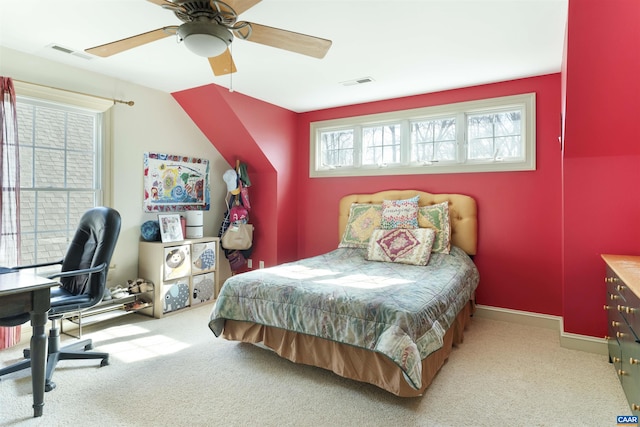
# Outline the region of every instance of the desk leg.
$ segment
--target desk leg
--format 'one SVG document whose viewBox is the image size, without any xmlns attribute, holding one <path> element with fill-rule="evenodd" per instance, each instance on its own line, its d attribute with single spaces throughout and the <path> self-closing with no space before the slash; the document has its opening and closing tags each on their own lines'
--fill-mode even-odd
<svg viewBox="0 0 640 427">
<path fill-rule="evenodd" d="M 34 293 L 33 310 L 31 313 L 31 322 L 33 331 L 30 343 L 30 350 L 32 381 L 34 417 L 40 417 L 43 413 L 45 386 L 45 382 L 47 355 L 47 339 L 45 329 L 47 321 L 47 316 L 50 306 L 50 289 L 48 288 Z"/>
</svg>

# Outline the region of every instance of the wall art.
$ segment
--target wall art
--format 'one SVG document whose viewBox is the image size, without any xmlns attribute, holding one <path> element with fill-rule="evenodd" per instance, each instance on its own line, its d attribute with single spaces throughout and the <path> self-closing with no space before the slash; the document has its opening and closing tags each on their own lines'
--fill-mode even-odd
<svg viewBox="0 0 640 427">
<path fill-rule="evenodd" d="M 144 212 L 151 212 L 197 210 L 208 210 L 210 205 L 209 172 L 209 161 L 205 159 L 167 154 L 155 153 L 144 153 Z"/>
</svg>

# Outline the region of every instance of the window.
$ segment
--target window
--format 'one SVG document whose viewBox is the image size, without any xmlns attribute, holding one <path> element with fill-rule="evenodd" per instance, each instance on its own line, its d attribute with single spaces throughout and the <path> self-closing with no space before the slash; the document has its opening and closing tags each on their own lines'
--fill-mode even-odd
<svg viewBox="0 0 640 427">
<path fill-rule="evenodd" d="M 321 138 L 322 163 L 326 165 L 332 165 L 336 167 L 353 165 L 354 157 L 353 153 L 354 145 L 354 134 L 353 130 L 347 130 L 343 131 L 329 131 L 322 133 Z"/>
<path fill-rule="evenodd" d="M 364 116 L 311 123 L 310 177 L 314 177 L 479 172 L 535 170 L 535 93 L 518 95 Z"/>
<path fill-rule="evenodd" d="M 362 132 L 363 158 L 363 164 L 368 165 L 374 165 L 395 164 L 400 163 L 401 133 L 399 124 L 390 124 L 386 125 L 363 127 Z"/>
<path fill-rule="evenodd" d="M 103 114 L 92 110 L 19 96 L 17 106 L 18 132 L 20 151 L 20 200 L 21 264 L 32 264 L 59 260 L 64 255 L 82 214 L 88 209 L 102 203 L 102 178 Z"/>
<path fill-rule="evenodd" d="M 456 121 L 455 116 L 441 119 L 417 120 L 411 122 L 411 161 L 414 163 L 433 164 L 435 162 L 454 162 L 456 158 L 457 141 L 456 136 Z"/>
</svg>

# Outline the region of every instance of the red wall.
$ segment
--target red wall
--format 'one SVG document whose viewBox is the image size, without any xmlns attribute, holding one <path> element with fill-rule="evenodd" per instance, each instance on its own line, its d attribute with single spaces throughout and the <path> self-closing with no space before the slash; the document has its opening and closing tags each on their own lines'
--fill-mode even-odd
<svg viewBox="0 0 640 427">
<path fill-rule="evenodd" d="M 252 220 L 256 225 L 254 260 L 263 259 L 267 266 L 332 250 L 338 245 L 337 216 L 339 198 L 350 193 L 365 193 L 390 189 L 413 188 L 431 192 L 469 194 L 477 200 L 479 211 L 479 248 L 475 260 L 482 276 L 477 295 L 480 304 L 554 315 L 562 314 L 561 225 L 561 154 L 558 139 L 560 131 L 560 73 L 532 78 L 299 114 L 211 85 L 176 93 L 175 98 L 231 165 L 237 157 L 248 164 L 251 177 Z M 352 178 L 309 178 L 309 123 L 313 121 L 525 93 L 536 92 L 537 140 L 537 167 L 536 171 L 471 174 L 417 175 Z"/>
<path fill-rule="evenodd" d="M 474 197 L 478 203 L 479 215 L 479 248 L 475 260 L 480 271 L 481 281 L 477 295 L 479 304 L 556 315 L 560 315 L 562 307 L 561 278 L 561 174 L 561 153 L 558 139 L 560 132 L 560 73 L 545 76 L 378 102 L 324 110 L 301 114 L 298 123 L 298 139 L 300 143 L 298 162 L 300 224 L 298 243 L 298 257 L 307 257 L 334 249 L 339 242 L 337 216 L 339 198 L 350 193 L 368 193 L 383 190 L 413 188 L 436 193 L 463 193 Z M 537 170 L 528 172 L 504 172 L 473 174 L 411 175 L 379 177 L 309 178 L 309 124 L 314 121 L 517 94 L 536 92 L 537 140 Z"/>
<path fill-rule="evenodd" d="M 602 253 L 640 254 L 640 195 L 637 188 L 640 181 L 640 146 L 636 122 L 640 114 L 640 3 L 636 0 L 570 0 L 567 32 L 562 73 L 398 99 L 298 114 L 211 85 L 176 94 L 176 98 L 231 165 L 238 156 L 249 164 L 258 178 L 254 192 L 260 210 L 252 218 L 260 224 L 258 250 L 269 265 L 334 249 L 338 244 L 337 221 L 338 200 L 345 194 L 405 188 L 414 188 L 432 192 L 456 192 L 468 194 L 477 199 L 479 212 L 479 246 L 476 260 L 481 276 L 477 302 L 486 305 L 563 316 L 565 332 L 599 337 L 606 333 Z M 537 93 L 537 170 L 528 172 L 348 178 L 308 178 L 309 123 L 313 121 L 523 93 Z M 564 116 L 564 150 L 559 143 L 561 112 Z"/>
<path fill-rule="evenodd" d="M 195 123 L 233 168 L 237 159 L 247 164 L 252 185 L 249 190 L 252 210 L 250 216 L 255 228 L 252 258 L 256 263 L 264 259 L 266 267 L 295 259 L 297 255 L 296 216 L 292 215 L 288 202 L 297 192 L 297 185 L 293 171 L 296 155 L 295 131 L 296 127 L 296 113 L 246 96 L 213 84 L 175 93 L 174 97 Z M 222 171 L 212 171 L 212 185 L 223 185 Z"/>
<path fill-rule="evenodd" d="M 640 181 L 640 143 L 637 123 L 640 115 L 640 3 L 636 0 L 600 0 L 580 1 L 570 0 L 569 5 L 567 47 L 565 56 L 566 106 L 563 164 L 564 299 L 563 312 L 566 331 L 602 337 L 607 333 L 606 316 L 602 307 L 605 301 L 604 265 L 599 255 L 603 253 L 640 255 L 640 193 L 637 188 Z"/>
</svg>

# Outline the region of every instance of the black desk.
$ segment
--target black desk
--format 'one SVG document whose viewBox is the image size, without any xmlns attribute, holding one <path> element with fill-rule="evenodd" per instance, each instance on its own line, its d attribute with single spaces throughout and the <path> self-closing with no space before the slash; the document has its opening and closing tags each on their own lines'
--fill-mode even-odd
<svg viewBox="0 0 640 427">
<path fill-rule="evenodd" d="M 47 314 L 50 308 L 50 288 L 59 284 L 55 280 L 37 276 L 33 270 L 18 270 L 18 271 L 0 274 L 0 318 L 29 312 L 33 331 L 30 343 L 30 352 L 32 377 L 34 417 L 42 416 L 44 403 L 45 378 L 47 350 L 47 339 L 45 331 L 47 320 Z"/>
</svg>

